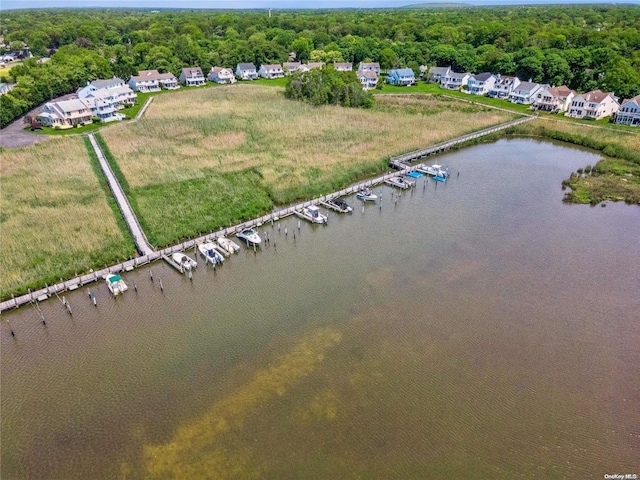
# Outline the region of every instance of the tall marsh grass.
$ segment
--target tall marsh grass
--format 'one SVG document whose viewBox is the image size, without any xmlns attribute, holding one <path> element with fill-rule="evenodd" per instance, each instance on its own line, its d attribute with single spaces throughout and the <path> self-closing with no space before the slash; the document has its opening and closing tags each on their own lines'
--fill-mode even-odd
<svg viewBox="0 0 640 480">
<path fill-rule="evenodd" d="M 426 95 L 418 97 L 377 96 L 377 105 L 369 111 L 331 106 L 317 107 L 285 99 L 281 89 L 256 85 L 233 85 L 222 88 L 183 91 L 157 97 L 139 123 L 118 125 L 102 130 L 102 135 L 127 182 L 151 242 L 157 245 L 163 245 L 202 231 L 207 231 L 241 219 L 245 200 L 258 199 L 247 208 L 252 212 L 300 199 L 323 194 L 345 186 L 363 176 L 384 171 L 388 156 L 416 149 L 512 119 L 515 115 L 441 97 Z M 172 228 L 166 218 L 178 218 L 179 227 Z M 237 172 L 251 172 L 234 180 Z M 225 212 L 220 215 L 213 213 L 220 208 Z"/>
<path fill-rule="evenodd" d="M 82 138 L 60 138 L 30 147 L 0 152 L 0 170 L 2 193 L 0 197 L 0 230 L 2 241 L 0 252 L 0 297 L 4 298 L 57 281 L 122 258 L 126 258 L 134 252 L 133 244 L 120 229 L 91 165 Z"/>
</svg>

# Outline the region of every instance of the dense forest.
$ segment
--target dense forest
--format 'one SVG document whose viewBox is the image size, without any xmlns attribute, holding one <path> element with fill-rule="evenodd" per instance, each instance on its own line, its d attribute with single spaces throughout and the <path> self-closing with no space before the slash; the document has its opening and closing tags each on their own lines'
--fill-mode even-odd
<svg viewBox="0 0 640 480">
<path fill-rule="evenodd" d="M 13 47 L 24 41 L 36 57 L 52 56 L 49 62 L 38 64 L 35 57 L 12 69 L 10 78 L 18 84 L 11 93 L 0 97 L 0 125 L 4 126 L 37 105 L 49 99 L 75 90 L 88 80 L 118 76 L 126 80 L 140 69 L 154 69 L 176 73 L 184 66 L 200 66 L 206 72 L 214 65 L 233 67 L 239 62 L 269 63 L 286 61 L 293 51 L 301 61 L 379 61 L 383 70 L 401 66 L 418 70 L 419 65 L 451 66 L 458 71 L 499 73 L 556 85 L 565 84 L 581 92 L 596 88 L 615 92 L 621 99 L 640 94 L 640 7 L 610 5 L 566 6 L 524 6 L 440 9 L 274 11 L 270 19 L 266 11 L 165 10 L 161 11 L 111 9 L 6 11 L 2 15 L 1 33 L 6 44 Z"/>
</svg>

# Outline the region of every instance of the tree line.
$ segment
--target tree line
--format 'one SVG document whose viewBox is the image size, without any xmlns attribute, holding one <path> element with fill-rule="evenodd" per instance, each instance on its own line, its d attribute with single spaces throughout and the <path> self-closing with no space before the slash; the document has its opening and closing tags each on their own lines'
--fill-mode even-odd
<svg viewBox="0 0 640 480">
<path fill-rule="evenodd" d="M 420 65 L 452 66 L 456 71 L 491 72 L 558 85 L 563 84 L 580 91 L 600 88 L 627 99 L 640 93 L 640 7 L 607 5 L 522 6 L 440 9 L 425 9 L 274 11 L 270 19 L 266 11 L 163 10 L 91 9 L 20 10 L 3 12 L 1 31 L 5 43 L 25 41 L 35 56 L 51 56 L 51 61 L 41 65 L 30 59 L 11 71 L 12 80 L 18 82 L 19 88 L 0 98 L 0 124 L 4 126 L 38 104 L 63 93 L 69 93 L 89 80 L 116 75 L 124 79 L 142 69 L 156 69 L 178 75 L 181 67 L 200 66 L 205 72 L 215 65 L 233 67 L 240 62 L 279 63 L 287 60 L 293 51 L 301 61 L 347 62 L 378 61 L 383 70 L 398 67 L 408 67 L 418 71 Z"/>
</svg>

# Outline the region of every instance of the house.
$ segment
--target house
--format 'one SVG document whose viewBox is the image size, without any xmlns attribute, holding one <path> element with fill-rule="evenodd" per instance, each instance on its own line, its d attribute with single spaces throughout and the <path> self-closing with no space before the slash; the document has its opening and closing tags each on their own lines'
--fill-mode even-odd
<svg viewBox="0 0 640 480">
<path fill-rule="evenodd" d="M 615 122 L 621 124 L 632 126 L 640 126 L 640 95 L 639 95 L 631 99 L 625 100 L 620 107 L 615 116 Z"/>
<path fill-rule="evenodd" d="M 269 79 L 280 78 L 284 77 L 284 73 L 282 65 L 278 64 L 265 64 L 267 65 L 262 65 L 258 71 L 258 75 L 263 78 Z"/>
<path fill-rule="evenodd" d="M 189 67 L 187 68 L 183 68 L 179 77 L 179 81 L 186 86 L 200 86 L 205 84 L 206 80 L 200 67 Z"/>
<path fill-rule="evenodd" d="M 88 123 L 92 123 L 92 115 L 90 109 L 79 99 L 74 99 L 56 102 L 49 102 L 45 104 L 43 112 L 37 115 L 38 121 L 46 126 L 57 127 L 61 129 L 66 129 L 74 127 L 76 125 L 83 125 Z"/>
<path fill-rule="evenodd" d="M 236 83 L 236 79 L 234 73 L 230 68 L 226 68 L 214 66 L 211 70 L 208 75 L 208 79 L 213 82 L 220 84 L 229 84 Z"/>
<path fill-rule="evenodd" d="M 336 71 L 353 71 L 353 64 L 351 63 L 334 63 L 334 67 Z"/>
<path fill-rule="evenodd" d="M 89 85 L 96 89 L 100 89 L 105 88 L 107 89 L 120 87 L 125 85 L 125 81 L 117 77 L 114 77 L 110 79 L 100 79 L 92 81 Z"/>
<path fill-rule="evenodd" d="M 300 65 L 300 66 L 297 71 L 303 72 L 307 72 L 311 70 L 312 69 L 321 68 L 324 66 L 324 62 L 308 62 L 310 63 Z"/>
<path fill-rule="evenodd" d="M 376 62 L 372 63 L 360 62 L 360 63 L 358 67 L 358 71 L 366 71 L 368 70 L 373 71 L 378 75 L 380 75 L 380 67 L 379 63 Z"/>
<path fill-rule="evenodd" d="M 536 94 L 533 104 L 533 109 L 537 110 L 553 112 L 562 112 L 567 111 L 572 100 L 577 93 L 565 86 L 561 86 L 559 87 L 552 87 L 543 89 Z"/>
<path fill-rule="evenodd" d="M 13 83 L 0 83 L 0 95 L 3 95 L 8 93 L 14 88 L 15 84 Z"/>
<path fill-rule="evenodd" d="M 301 62 L 284 62 L 283 65 L 283 70 L 285 75 L 289 75 L 291 73 L 298 71 L 301 65 Z"/>
<path fill-rule="evenodd" d="M 428 69 L 425 80 L 431 83 L 441 83 L 445 76 L 453 72 L 452 71 L 450 66 L 446 67 L 441 67 L 433 66 Z"/>
<path fill-rule="evenodd" d="M 509 100 L 511 103 L 524 104 L 532 104 L 537 94 L 544 89 L 549 88 L 549 85 L 545 85 L 528 81 L 530 82 L 521 82 L 518 86 L 513 88 L 509 96 Z"/>
<path fill-rule="evenodd" d="M 460 90 L 464 86 L 466 86 L 471 75 L 466 72 L 462 73 L 450 72 L 441 78 L 441 88 L 452 90 Z"/>
<path fill-rule="evenodd" d="M 97 117 L 102 122 L 121 120 L 125 118 L 125 116 L 116 112 L 127 105 L 131 105 L 135 103 L 136 95 L 131 88 L 119 79 L 115 79 L 121 81 L 105 80 L 97 80 L 82 88 L 77 91 L 78 98 L 90 111 L 92 117 Z"/>
<path fill-rule="evenodd" d="M 90 110 L 92 118 L 97 117 L 101 123 L 102 122 L 118 121 L 124 119 L 126 116 L 119 113 L 116 111 L 120 108 L 118 102 L 114 102 L 112 99 L 104 97 L 87 97 L 79 100 Z"/>
<path fill-rule="evenodd" d="M 362 85 L 363 90 L 367 90 L 376 88 L 378 81 L 378 76 L 375 71 L 369 70 L 363 71 L 357 71 L 357 76 L 359 80 Z"/>
<path fill-rule="evenodd" d="M 518 86 L 521 82 L 517 77 L 509 76 L 502 76 L 498 74 L 495 81 L 493 87 L 489 89 L 488 96 L 500 99 L 504 99 L 508 98 L 514 88 Z"/>
<path fill-rule="evenodd" d="M 565 115 L 576 118 L 585 118 L 598 120 L 612 115 L 618 111 L 620 105 L 612 92 L 606 93 L 599 90 L 595 90 L 583 94 L 579 94 L 574 97 L 570 104 L 568 113 Z"/>
<path fill-rule="evenodd" d="M 143 70 L 138 72 L 138 76 L 132 76 L 127 84 L 135 91 L 144 92 L 158 91 L 162 88 L 169 89 L 176 89 L 180 88 L 177 78 L 171 72 L 164 73 L 160 73 L 156 70 Z"/>
<path fill-rule="evenodd" d="M 257 70 L 253 63 L 238 63 L 235 73 L 236 77 L 242 80 L 254 80 L 258 78 Z"/>
<path fill-rule="evenodd" d="M 479 95 L 486 95 L 489 91 L 494 85 L 496 80 L 495 76 L 488 72 L 483 72 L 485 73 L 476 74 L 469 76 L 467 87 L 470 94 Z"/>
<path fill-rule="evenodd" d="M 416 81 L 415 79 L 415 75 L 412 69 L 408 68 L 404 68 L 400 69 L 392 69 L 386 78 L 386 83 L 397 86 L 406 86 L 415 85 Z"/>
</svg>

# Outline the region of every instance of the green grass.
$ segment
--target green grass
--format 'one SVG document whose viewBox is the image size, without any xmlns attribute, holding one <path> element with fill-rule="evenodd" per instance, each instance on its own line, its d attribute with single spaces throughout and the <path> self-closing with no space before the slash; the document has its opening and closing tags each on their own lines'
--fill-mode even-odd
<svg viewBox="0 0 640 480">
<path fill-rule="evenodd" d="M 251 82 L 251 83 L 259 85 L 275 86 L 280 87 L 285 87 L 288 79 L 287 77 L 282 77 L 284 78 L 270 79 L 266 79 L 260 78 Z"/>
<path fill-rule="evenodd" d="M 65 129 L 57 129 L 50 127 L 43 127 L 39 130 L 34 130 L 32 133 L 53 136 L 60 136 L 81 135 L 89 133 L 97 130 L 105 126 L 109 125 L 109 123 L 100 123 L 96 122 L 89 124 L 75 128 Z M 30 127 L 28 125 L 23 129 L 26 131 L 30 131 Z"/>
</svg>

